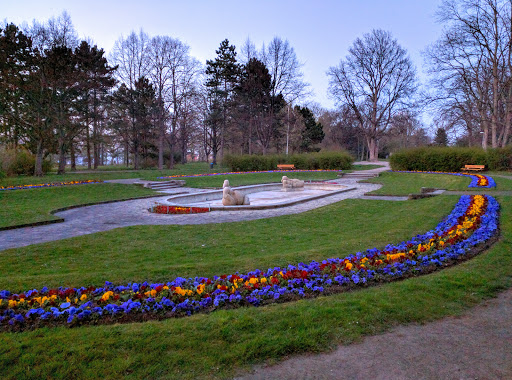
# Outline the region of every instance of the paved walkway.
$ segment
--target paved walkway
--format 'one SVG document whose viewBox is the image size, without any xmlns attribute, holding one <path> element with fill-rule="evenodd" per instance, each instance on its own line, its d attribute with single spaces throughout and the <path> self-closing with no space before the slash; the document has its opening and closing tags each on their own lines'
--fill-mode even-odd
<svg viewBox="0 0 512 380">
<path fill-rule="evenodd" d="M 296 205 L 287 207 L 265 210 L 231 211 L 218 211 L 200 214 L 182 215 L 168 215 L 154 214 L 147 211 L 154 203 L 169 198 L 170 194 L 189 192 L 200 192 L 206 190 L 187 188 L 176 188 L 165 191 L 166 195 L 161 197 L 120 202 L 91 206 L 82 207 L 57 213 L 55 215 L 64 219 L 64 223 L 59 223 L 4 231 L 0 231 L 0 251 L 6 249 L 26 246 L 39 243 L 64 239 L 109 230 L 116 228 L 138 225 L 172 225 L 224 223 L 253 220 L 305 212 L 320 207 L 346 199 L 363 197 L 365 193 L 378 189 L 382 185 L 358 183 L 356 179 L 347 179 L 339 178 L 334 181 L 357 189 L 351 191 Z M 388 163 L 382 163 L 385 167 L 363 171 L 367 173 L 378 173 L 389 169 Z M 386 197 L 380 199 L 397 200 L 404 200 L 405 198 Z M 124 183 L 131 183 L 138 180 L 130 179 L 121 181 Z M 377 196 L 370 199 L 379 199 Z"/>
</svg>

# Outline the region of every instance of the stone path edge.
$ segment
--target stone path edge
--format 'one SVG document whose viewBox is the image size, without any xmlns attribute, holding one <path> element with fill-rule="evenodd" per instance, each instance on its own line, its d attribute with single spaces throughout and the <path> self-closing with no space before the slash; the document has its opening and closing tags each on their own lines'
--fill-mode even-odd
<svg viewBox="0 0 512 380">
<path fill-rule="evenodd" d="M 50 215 L 54 215 L 56 213 L 78 208 L 97 205 L 115 203 L 126 201 L 134 200 L 147 199 L 153 198 L 162 197 L 162 193 L 158 195 L 153 195 L 137 197 L 133 197 L 121 199 L 105 201 L 101 201 L 81 204 L 68 206 L 50 211 Z M 58 223 L 62 223 L 66 220 L 63 218 L 59 218 L 57 219 L 24 224 L 2 227 L 0 227 L 0 231 L 19 229 L 29 227 L 33 227 L 52 224 Z"/>
</svg>

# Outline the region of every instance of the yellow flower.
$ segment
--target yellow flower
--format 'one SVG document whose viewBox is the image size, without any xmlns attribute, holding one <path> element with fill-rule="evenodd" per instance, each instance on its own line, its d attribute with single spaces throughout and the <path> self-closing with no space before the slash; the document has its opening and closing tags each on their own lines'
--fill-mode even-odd
<svg viewBox="0 0 512 380">
<path fill-rule="evenodd" d="M 100 300 L 103 301 L 107 301 L 112 295 L 113 297 L 113 292 L 111 291 L 107 291 L 101 298 Z"/>
<path fill-rule="evenodd" d="M 85 301 L 87 299 L 87 295 L 86 294 L 82 294 L 81 298 L 80 296 L 80 301 Z"/>
</svg>

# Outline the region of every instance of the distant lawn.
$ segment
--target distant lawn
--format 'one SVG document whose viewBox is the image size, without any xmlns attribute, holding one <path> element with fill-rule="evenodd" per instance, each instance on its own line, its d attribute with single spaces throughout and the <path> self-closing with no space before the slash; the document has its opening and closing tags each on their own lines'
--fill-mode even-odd
<svg viewBox="0 0 512 380">
<path fill-rule="evenodd" d="M 163 177 L 175 175 L 184 175 L 231 172 L 230 168 L 220 165 L 216 165 L 212 170 L 207 162 L 194 162 L 183 165 L 177 164 L 173 170 L 166 169 L 161 171 L 156 169 L 135 170 L 124 167 L 113 166 L 113 167 L 106 166 L 100 167 L 97 171 L 90 173 L 82 173 L 86 168 L 81 168 L 75 173 L 67 173 L 63 175 L 58 175 L 54 173 L 50 173 L 42 177 L 24 176 L 0 178 L 0 186 L 5 186 L 61 182 L 94 179 L 103 180 L 120 179 L 139 178 L 145 180 L 158 181 L 157 177 Z M 303 175 L 297 173 L 297 178 L 326 179 L 336 178 L 335 174 L 326 175 L 315 173 L 309 177 L 303 177 Z M 354 165 L 351 170 L 367 170 L 379 167 L 379 165 Z M 268 180 L 274 182 L 278 182 L 283 174 L 273 176 Z M 215 185 L 207 181 L 205 186 L 210 187 Z M 246 184 L 251 184 L 256 183 L 250 179 Z M 202 186 L 192 181 L 194 187 Z M 190 179 L 183 178 L 188 181 Z M 266 181 L 266 178 L 261 181 Z"/>
<path fill-rule="evenodd" d="M 413 193 L 420 193 L 422 187 L 432 187 L 449 190 L 472 190 L 468 187 L 471 182 L 470 177 L 465 177 L 452 175 L 434 174 L 406 173 L 383 172 L 379 177 L 364 181 L 370 183 L 378 183 L 383 185 L 383 187 L 370 193 L 377 195 L 407 195 Z M 512 181 L 508 179 L 492 176 L 498 187 L 484 190 L 491 192 L 495 190 L 512 190 Z"/>
<path fill-rule="evenodd" d="M 115 179 L 138 178 L 149 180 L 156 180 L 157 177 L 181 174 L 193 174 L 206 173 L 218 171 L 229 171 L 227 167 L 216 166 L 214 170 L 210 170 L 208 164 L 204 162 L 196 162 L 183 165 L 177 164 L 173 170 L 158 170 L 154 169 L 140 170 L 127 170 L 119 172 L 107 170 L 103 168 L 93 173 L 66 173 L 62 175 L 58 175 L 54 173 L 49 173 L 43 177 L 23 176 L 4 178 L 0 179 L 0 186 L 6 186 L 22 184 L 33 184 L 92 179 L 106 180 Z"/>
<path fill-rule="evenodd" d="M 0 191 L 0 227 L 3 227 L 59 219 L 49 213 L 54 210 L 75 205 L 145 196 L 150 195 L 158 195 L 158 193 L 138 186 L 107 183 L 93 184 L 66 186 L 49 188 L 14 190 Z"/>
<path fill-rule="evenodd" d="M 278 172 L 274 173 L 262 173 L 240 174 L 221 175 L 187 178 L 181 178 L 186 181 L 186 186 L 196 188 L 222 188 L 223 182 L 225 179 L 229 180 L 231 186 L 240 186 L 267 183 L 274 183 L 281 182 L 282 177 L 286 175 L 290 178 L 295 178 L 310 181 L 308 180 L 316 181 L 334 179 L 338 178 L 338 172 L 297 172 L 281 173 Z"/>
</svg>

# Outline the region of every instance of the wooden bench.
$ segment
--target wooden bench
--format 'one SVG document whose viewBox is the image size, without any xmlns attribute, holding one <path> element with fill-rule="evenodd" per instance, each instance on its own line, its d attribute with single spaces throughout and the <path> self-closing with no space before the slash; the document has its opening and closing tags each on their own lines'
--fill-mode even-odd
<svg viewBox="0 0 512 380">
<path fill-rule="evenodd" d="M 460 169 L 462 170 L 460 171 L 482 171 L 485 169 L 485 165 L 465 165 L 465 167 Z"/>
<path fill-rule="evenodd" d="M 278 170 L 294 170 L 295 168 L 296 167 L 292 164 L 278 164 L 277 167 Z"/>
</svg>

